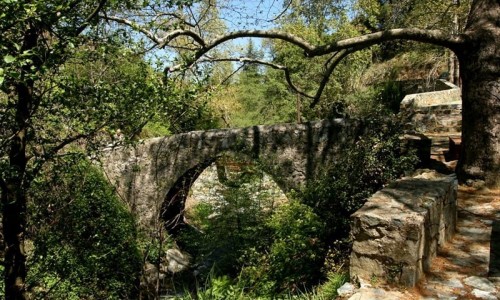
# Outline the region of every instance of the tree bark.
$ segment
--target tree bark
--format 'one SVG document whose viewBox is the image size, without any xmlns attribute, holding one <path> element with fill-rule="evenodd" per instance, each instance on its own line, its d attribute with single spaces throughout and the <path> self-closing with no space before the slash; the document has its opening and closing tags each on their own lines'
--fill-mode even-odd
<svg viewBox="0 0 500 300">
<path fill-rule="evenodd" d="M 4 240 L 4 264 L 5 300 L 11 300 L 26 299 L 26 289 L 25 285 L 26 271 L 26 255 L 24 249 L 24 238 L 26 226 L 26 208 L 25 179 L 27 161 L 26 150 L 27 120 L 29 116 L 29 106 L 32 95 L 31 96 L 32 89 L 22 83 L 16 88 L 18 99 L 16 118 L 17 132 L 10 145 L 8 174 L 2 192 L 2 220 Z"/>
<path fill-rule="evenodd" d="M 13 84 L 14 89 L 10 95 L 11 98 L 16 98 L 15 123 L 11 128 L 15 134 L 10 143 L 9 160 L 9 168 L 2 189 L 2 218 L 5 252 L 4 266 L 5 300 L 12 300 L 28 299 L 25 284 L 26 274 L 26 256 L 24 248 L 24 243 L 27 219 L 26 203 L 27 205 L 26 192 L 29 185 L 26 176 L 26 168 L 28 160 L 26 153 L 26 148 L 29 131 L 30 110 L 35 104 L 33 93 L 35 83 L 30 75 L 32 65 L 27 64 L 20 69 L 21 74 L 19 80 Z M 37 45 L 39 36 L 37 27 L 32 26 L 26 30 L 23 41 L 22 51 L 33 50 Z M 39 67 L 39 64 L 33 66 Z"/>
<path fill-rule="evenodd" d="M 26 270 L 26 257 L 24 249 L 24 235 L 26 223 L 26 199 L 22 191 L 14 187 L 13 189 L 9 189 L 6 193 L 2 194 L 3 229 L 5 249 L 4 264 L 5 300 L 11 300 L 26 299 L 26 290 L 25 286 Z M 13 180 L 9 186 L 17 185 Z"/>
<path fill-rule="evenodd" d="M 459 59 L 460 71 L 462 82 L 462 150 L 457 170 L 459 180 L 463 182 L 469 179 L 477 179 L 484 180 L 488 186 L 500 186 L 500 24 L 498 20 L 500 13 L 500 2 L 496 0 L 478 0 L 473 2 L 468 24 L 465 31 L 466 40 L 463 46 L 455 50 Z"/>
</svg>

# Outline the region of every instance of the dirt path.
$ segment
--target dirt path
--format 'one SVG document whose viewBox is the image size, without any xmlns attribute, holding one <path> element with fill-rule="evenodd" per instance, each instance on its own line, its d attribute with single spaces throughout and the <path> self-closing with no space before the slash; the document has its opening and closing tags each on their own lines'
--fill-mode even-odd
<svg viewBox="0 0 500 300">
<path fill-rule="evenodd" d="M 457 230 L 453 239 L 440 249 L 437 257 L 433 261 L 431 270 L 427 273 L 426 278 L 419 286 L 420 299 L 500 299 L 500 190 L 478 189 L 460 186 L 458 197 L 458 211 Z"/>
</svg>

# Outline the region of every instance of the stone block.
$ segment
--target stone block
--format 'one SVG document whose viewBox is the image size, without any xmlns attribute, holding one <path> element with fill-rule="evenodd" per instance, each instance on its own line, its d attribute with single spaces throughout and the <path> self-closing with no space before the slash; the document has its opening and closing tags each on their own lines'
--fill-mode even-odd
<svg viewBox="0 0 500 300">
<path fill-rule="evenodd" d="M 393 283 L 406 286 L 414 286 L 422 277 L 425 271 L 430 267 L 431 259 L 436 256 L 438 247 L 451 237 L 455 226 L 456 218 L 456 179 L 454 175 L 445 176 L 429 170 L 413 178 L 407 178 L 400 180 L 378 192 L 368 199 L 364 206 L 351 216 L 352 222 L 351 234 L 354 242 L 351 254 L 350 265 L 351 276 L 364 281 L 369 281 L 375 278 L 382 283 Z"/>
</svg>

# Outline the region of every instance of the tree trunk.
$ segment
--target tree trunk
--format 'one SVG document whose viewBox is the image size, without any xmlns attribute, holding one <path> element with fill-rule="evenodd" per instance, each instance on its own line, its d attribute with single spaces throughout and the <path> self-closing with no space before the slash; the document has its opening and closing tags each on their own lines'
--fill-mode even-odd
<svg viewBox="0 0 500 300">
<path fill-rule="evenodd" d="M 10 300 L 27 299 L 25 283 L 26 273 L 26 255 L 24 249 L 24 238 L 26 227 L 26 202 L 26 191 L 27 187 L 26 174 L 27 159 L 26 150 L 27 123 L 29 116 L 29 108 L 33 101 L 33 82 L 28 80 L 28 84 L 24 83 L 16 85 L 17 102 L 16 115 L 16 130 L 17 132 L 11 142 L 9 156 L 9 163 L 10 167 L 5 180 L 5 185 L 2 191 L 2 218 L 5 252 L 4 267 L 5 299 Z"/>
<path fill-rule="evenodd" d="M 455 49 L 458 56 L 462 81 L 462 97 L 463 101 L 462 112 L 462 151 L 457 170 L 459 180 L 463 182 L 469 179 L 477 179 L 484 180 L 488 186 L 500 186 L 500 24 L 498 20 L 500 13 L 500 3 L 496 0 L 480 0 L 474 1 L 465 34 L 466 42 L 460 49 Z"/>
<path fill-rule="evenodd" d="M 28 109 L 28 104 L 31 98 L 31 89 L 24 85 L 19 85 L 17 88 L 18 103 L 16 117 L 17 133 L 11 142 L 9 156 L 9 167 L 2 192 L 2 219 L 4 242 L 4 266 L 5 300 L 11 300 L 26 299 L 26 290 L 25 286 L 26 270 L 26 257 L 24 249 L 24 237 L 26 225 L 26 200 L 24 179 L 26 174 L 27 157 L 26 156 L 26 136 L 27 130 L 26 122 L 29 114 Z"/>
<path fill-rule="evenodd" d="M 24 236 L 26 221 L 26 200 L 23 192 L 16 188 L 13 190 L 9 189 L 6 193 L 2 194 L 3 231 L 5 248 L 4 264 L 5 300 L 11 300 L 26 299 L 25 281 L 26 275 L 26 257 L 24 249 Z"/>
<path fill-rule="evenodd" d="M 31 67 L 38 68 L 41 64 L 31 65 L 27 64 L 20 69 L 20 79 L 13 84 L 14 88 L 9 97 L 16 100 L 16 110 L 15 120 L 12 129 L 14 135 L 10 143 L 9 160 L 9 168 L 2 191 L 2 220 L 4 239 L 5 253 L 4 266 L 5 300 L 20 300 L 27 299 L 27 295 L 25 283 L 26 275 L 26 256 L 24 248 L 24 243 L 27 219 L 26 203 L 27 205 L 26 192 L 30 182 L 26 173 L 26 168 L 28 160 L 26 147 L 29 134 L 29 120 L 31 116 L 30 110 L 35 104 L 33 92 L 34 88 Z M 34 49 L 37 45 L 39 36 L 37 28 L 33 26 L 26 30 L 21 51 L 28 51 Z"/>
</svg>

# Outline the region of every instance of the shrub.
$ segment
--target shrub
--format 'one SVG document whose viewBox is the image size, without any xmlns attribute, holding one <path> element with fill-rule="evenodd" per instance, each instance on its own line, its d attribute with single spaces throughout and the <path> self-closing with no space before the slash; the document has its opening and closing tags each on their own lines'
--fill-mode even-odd
<svg viewBox="0 0 500 300">
<path fill-rule="evenodd" d="M 29 238 L 34 242 L 28 260 L 29 271 L 27 280 L 31 291 L 45 299 L 127 299 L 134 298 L 137 291 L 141 260 L 136 242 L 136 234 L 135 221 L 123 204 L 115 195 L 113 190 L 107 183 L 100 171 L 86 161 L 79 159 L 75 161 L 65 161 L 46 169 L 43 175 L 34 183 L 30 197 Z"/>
<path fill-rule="evenodd" d="M 225 187 L 220 190 L 220 197 L 215 199 L 211 202 L 202 202 L 197 204 L 188 216 L 189 221 L 201 231 L 184 231 L 180 238 L 182 244 L 186 245 L 188 252 L 195 257 L 197 263 L 203 270 L 202 277 L 207 276 L 210 269 L 215 267 L 215 275 L 229 275 L 235 278 L 241 269 L 238 261 L 246 249 L 253 247 L 260 248 L 266 243 L 265 237 L 269 237 L 264 220 L 269 216 L 270 212 L 263 209 L 267 200 L 267 195 L 253 193 L 258 176 L 248 176 L 244 175 L 227 182 Z"/>
<path fill-rule="evenodd" d="M 346 241 L 350 229 L 349 216 L 362 206 L 368 197 L 391 181 L 397 179 L 407 171 L 412 170 L 419 160 L 413 151 L 407 153 L 403 152 L 405 142 L 399 138 L 403 133 L 401 124 L 396 118 L 387 116 L 377 110 L 363 119 L 364 130 L 355 143 L 345 148 L 342 156 L 330 165 L 325 166 L 321 173 L 316 175 L 316 180 L 309 182 L 304 190 L 297 195 L 306 204 L 313 208 L 315 212 L 326 222 L 327 233 L 325 242 L 331 245 L 336 242 L 340 247 L 347 245 L 341 241 Z"/>
<path fill-rule="evenodd" d="M 311 208 L 295 200 L 287 204 L 280 206 L 268 222 L 268 225 L 271 229 L 274 238 L 269 250 L 268 258 L 269 272 L 268 279 L 275 283 L 275 291 L 281 291 L 288 290 L 294 292 L 302 288 L 311 286 L 319 281 L 324 254 L 323 233 L 325 229 L 325 224 Z"/>
</svg>

